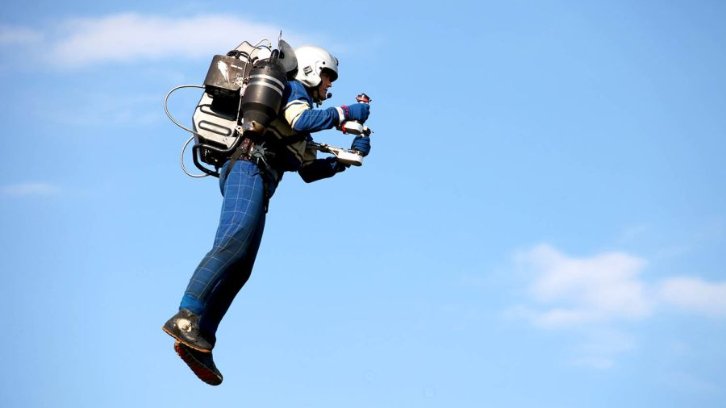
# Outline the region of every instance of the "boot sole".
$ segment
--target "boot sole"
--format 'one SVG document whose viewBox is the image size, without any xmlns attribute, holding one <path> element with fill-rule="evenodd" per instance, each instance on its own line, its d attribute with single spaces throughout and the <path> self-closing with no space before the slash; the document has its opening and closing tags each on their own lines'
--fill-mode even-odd
<svg viewBox="0 0 726 408">
<path fill-rule="evenodd" d="M 223 377 L 203 364 L 184 348 L 186 346 L 177 341 L 174 345 L 175 351 L 179 356 L 199 379 L 207 384 L 214 386 L 220 385 L 223 381 Z"/>
<path fill-rule="evenodd" d="M 212 349 L 204 349 L 197 346 L 193 344 L 178 336 L 173 332 L 165 326 L 162 326 L 162 330 L 177 341 L 178 342 L 184 344 L 185 346 L 197 351 L 204 353 L 210 353 Z"/>
</svg>

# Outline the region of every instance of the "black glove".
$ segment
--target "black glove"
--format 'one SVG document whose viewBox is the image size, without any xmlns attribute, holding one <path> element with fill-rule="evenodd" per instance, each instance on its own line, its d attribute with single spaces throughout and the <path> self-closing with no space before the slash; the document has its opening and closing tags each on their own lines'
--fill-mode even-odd
<svg viewBox="0 0 726 408">
<path fill-rule="evenodd" d="M 298 172 L 302 179 L 307 183 L 334 176 L 336 174 L 345 170 L 348 166 L 345 165 L 337 161 L 336 157 L 329 157 L 322 159 L 317 159 L 310 163 L 300 168 Z"/>
</svg>

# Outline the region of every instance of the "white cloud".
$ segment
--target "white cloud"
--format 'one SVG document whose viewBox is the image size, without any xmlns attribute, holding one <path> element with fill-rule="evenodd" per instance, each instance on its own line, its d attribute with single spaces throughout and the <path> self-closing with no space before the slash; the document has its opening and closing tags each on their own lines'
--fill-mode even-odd
<svg viewBox="0 0 726 408">
<path fill-rule="evenodd" d="M 60 188 L 51 184 L 43 183 L 24 183 L 5 186 L 0 186 L 0 194 L 3 196 L 14 197 L 37 196 L 45 196 L 54 195 L 60 192 Z"/>
<path fill-rule="evenodd" d="M 698 278 L 680 277 L 676 277 L 665 280 L 658 285 L 658 295 L 661 302 L 689 311 L 715 316 L 726 316 L 726 283 L 710 283 Z"/>
<path fill-rule="evenodd" d="M 523 269 L 528 280 L 526 301 L 507 310 L 505 315 L 526 320 L 538 327 L 550 329 L 565 329 L 589 338 L 576 349 L 572 362 L 576 365 L 600 369 L 610 369 L 615 363 L 616 357 L 635 348 L 636 340 L 620 329 L 625 321 L 638 321 L 649 317 L 657 312 L 664 313 L 671 309 L 682 310 L 707 316 L 726 317 L 726 282 L 708 282 L 696 277 L 673 277 L 656 281 L 646 281 L 641 275 L 647 264 L 645 259 L 622 252 L 608 252 L 580 258 L 566 255 L 549 245 L 540 245 L 516 254 L 515 260 Z"/>
<path fill-rule="evenodd" d="M 516 261 L 525 268 L 531 278 L 527 289 L 532 298 L 529 306 L 518 306 L 510 310 L 509 314 L 528 319 L 539 326 L 550 328 L 575 326 L 587 323 L 627 319 L 636 320 L 650 316 L 658 306 L 668 306 L 696 313 L 713 316 L 726 316 L 726 282 L 708 282 L 696 277 L 673 277 L 654 282 L 647 282 L 640 276 L 647 263 L 644 259 L 621 252 L 608 252 L 584 258 L 569 257 L 549 245 L 540 245 L 516 255 Z"/>
<path fill-rule="evenodd" d="M 267 39 L 274 47 L 281 31 L 285 40 L 294 46 L 309 43 L 324 43 L 338 50 L 348 48 L 334 39 L 323 39 L 308 33 L 297 33 L 289 27 L 249 20 L 228 14 L 207 14 L 182 17 L 174 17 L 127 12 L 88 18 L 70 18 L 59 20 L 45 26 L 34 26 L 0 25 L 0 51 L 11 54 L 0 55 L 6 66 L 10 59 L 27 61 L 27 58 L 40 58 L 51 67 L 74 68 L 105 63 L 122 63 L 170 59 L 209 58 L 213 55 L 226 53 L 244 40 L 254 44 Z"/>
<path fill-rule="evenodd" d="M 234 48 L 241 39 L 253 42 L 265 38 L 275 41 L 281 28 L 247 21 L 239 18 L 219 15 L 211 15 L 182 18 L 173 18 L 158 16 L 149 16 L 132 13 L 125 13 L 92 19 L 73 19 L 65 22 L 59 40 L 51 45 L 51 56 L 59 63 L 72 66 L 85 65 L 105 61 L 125 61 L 141 59 L 153 59 L 169 57 L 190 57 L 207 56 Z"/>
<path fill-rule="evenodd" d="M 246 20 L 235 16 L 210 14 L 179 18 L 133 13 L 121 13 L 93 18 L 75 18 L 58 21 L 52 26 L 33 28 L 14 26 L 0 26 L 0 45 L 15 46 L 13 54 L 23 53 L 42 57 L 52 62 L 52 66 L 77 67 L 101 63 L 157 60 L 167 58 L 208 58 L 212 55 L 227 52 L 243 41 L 254 43 L 266 39 L 275 45 L 281 29 L 286 40 L 292 44 L 299 44 L 309 41 L 283 27 Z M 42 43 L 44 53 L 37 53 L 37 48 Z"/>
<path fill-rule="evenodd" d="M 547 327 L 562 327 L 594 322 L 621 319 L 640 319 L 651 314 L 653 306 L 646 295 L 644 286 L 638 276 L 645 265 L 645 260 L 624 253 L 614 252 L 601 254 L 588 258 L 573 258 L 565 255 L 548 245 L 541 245 L 518 255 L 518 261 L 536 275 L 528 288 L 538 306 L 527 313 L 536 325 Z"/>
</svg>

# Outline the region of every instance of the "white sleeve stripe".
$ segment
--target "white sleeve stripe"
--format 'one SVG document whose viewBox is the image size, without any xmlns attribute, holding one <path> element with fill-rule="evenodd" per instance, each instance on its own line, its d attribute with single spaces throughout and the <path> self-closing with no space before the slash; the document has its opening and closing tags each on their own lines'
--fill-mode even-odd
<svg viewBox="0 0 726 408">
<path fill-rule="evenodd" d="M 308 104 L 298 100 L 298 103 L 291 103 L 286 106 L 284 112 L 284 116 L 289 125 L 294 128 L 295 124 L 302 114 L 302 113 L 311 108 Z"/>
<path fill-rule="evenodd" d="M 308 106 L 309 106 L 309 104 L 302 100 L 299 99 L 288 102 L 288 104 L 283 107 L 283 110 L 285 110 L 289 108 L 290 106 L 298 104 L 302 104 Z"/>
<path fill-rule="evenodd" d="M 343 109 L 340 107 L 336 107 L 337 110 L 339 115 L 339 124 L 341 124 L 345 121 L 345 117 Z"/>
</svg>

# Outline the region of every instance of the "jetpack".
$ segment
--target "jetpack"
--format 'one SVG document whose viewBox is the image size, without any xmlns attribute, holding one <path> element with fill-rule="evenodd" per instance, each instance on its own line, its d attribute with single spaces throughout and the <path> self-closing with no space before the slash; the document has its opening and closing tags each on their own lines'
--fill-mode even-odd
<svg viewBox="0 0 726 408">
<path fill-rule="evenodd" d="M 203 85 L 181 85 L 170 90 L 165 97 L 164 106 L 166 114 L 172 122 L 192 135 L 182 147 L 181 167 L 186 174 L 192 177 L 219 176 L 219 170 L 246 137 L 262 134 L 281 109 L 282 98 L 287 79 L 293 79 L 297 70 L 297 63 L 293 48 L 281 38 L 275 50 L 268 40 L 263 40 L 255 45 L 245 41 L 225 55 L 215 55 L 212 60 Z M 197 88 L 205 90 L 192 115 L 192 128 L 190 129 L 179 123 L 169 112 L 168 103 L 171 94 L 182 88 Z M 190 174 L 184 164 L 184 155 L 187 148 L 193 140 L 192 155 L 194 164 L 203 174 Z"/>
</svg>

